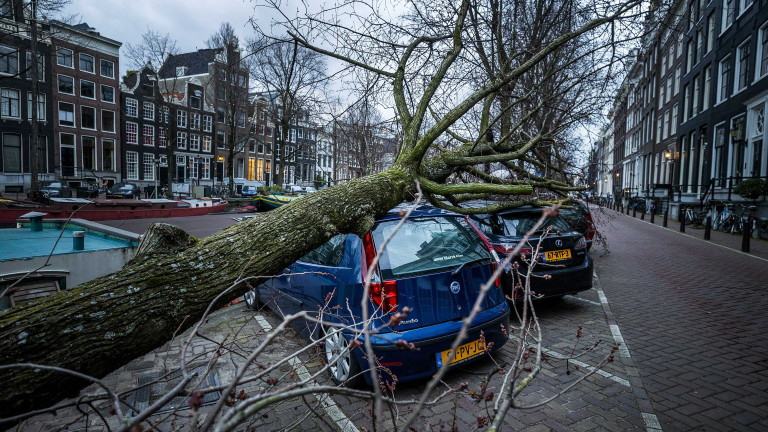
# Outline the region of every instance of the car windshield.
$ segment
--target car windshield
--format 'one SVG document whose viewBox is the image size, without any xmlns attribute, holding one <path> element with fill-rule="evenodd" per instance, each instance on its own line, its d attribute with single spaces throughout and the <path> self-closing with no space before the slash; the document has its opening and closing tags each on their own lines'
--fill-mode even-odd
<svg viewBox="0 0 768 432">
<path fill-rule="evenodd" d="M 44 188 L 48 188 L 57 189 L 63 188 L 63 186 L 61 183 L 57 182 L 54 182 L 44 185 Z"/>
<path fill-rule="evenodd" d="M 399 230 L 393 234 L 398 221 L 388 221 L 377 224 L 372 233 L 375 244 L 382 244 L 388 237 L 392 237 L 381 257 L 379 266 L 382 278 L 386 280 L 399 279 L 456 268 L 462 264 L 491 258 L 490 253 L 462 217 L 431 217 L 429 218 L 416 218 L 407 220 Z"/>
<path fill-rule="evenodd" d="M 499 215 L 499 222 L 503 228 L 503 235 L 510 236 L 521 237 L 531 230 L 538 221 L 541 216 L 541 212 L 517 212 Z M 552 227 L 552 230 L 556 232 L 568 232 L 573 230 L 568 223 L 558 217 L 554 217 L 547 219 L 539 230 L 540 231 L 548 227 Z"/>
</svg>

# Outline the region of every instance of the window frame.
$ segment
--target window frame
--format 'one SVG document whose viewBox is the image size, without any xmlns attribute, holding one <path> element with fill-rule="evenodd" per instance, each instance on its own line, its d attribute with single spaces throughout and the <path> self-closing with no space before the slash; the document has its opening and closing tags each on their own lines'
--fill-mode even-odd
<svg viewBox="0 0 768 432">
<path fill-rule="evenodd" d="M 138 122 L 133 122 L 125 121 L 125 143 L 128 144 L 138 145 L 139 143 L 138 134 L 139 136 L 138 127 Z"/>
<path fill-rule="evenodd" d="M 99 59 L 99 75 L 103 77 L 113 79 L 115 78 L 114 69 L 115 69 L 114 65 L 116 65 L 112 61 L 104 59 Z M 111 74 L 109 75 L 105 75 L 104 72 L 104 63 L 108 63 L 110 64 Z"/>
<path fill-rule="evenodd" d="M 97 121 L 97 108 L 85 105 L 80 105 L 80 128 L 82 129 L 96 131 L 98 122 Z M 84 110 L 91 110 L 93 114 L 93 127 L 86 127 L 84 120 Z"/>
<path fill-rule="evenodd" d="M 21 90 L 14 88 L 0 88 L 0 118 L 6 119 L 21 119 L 22 117 Z M 18 96 L 14 99 L 5 95 L 4 92 L 14 93 Z M 15 111 L 17 115 L 13 115 L 13 106 L 12 101 L 14 100 L 16 101 L 15 106 Z M 5 103 L 6 97 L 8 101 L 7 104 L 8 109 L 7 114 L 5 114 L 6 102 Z"/>
<path fill-rule="evenodd" d="M 114 104 L 116 103 L 115 98 L 115 90 L 113 86 L 106 85 L 104 84 L 100 84 L 99 86 L 100 94 L 99 92 L 100 100 L 105 103 Z M 112 93 L 112 96 L 111 101 L 104 98 L 104 90 L 106 89 L 110 89 Z"/>
<path fill-rule="evenodd" d="M 72 69 L 75 69 L 74 64 L 74 51 L 71 49 L 59 46 L 56 46 L 56 65 Z M 69 65 L 59 62 L 63 58 L 69 58 Z M 67 57 L 66 52 L 64 55 L 60 55 L 60 52 L 63 52 L 68 50 L 69 54 Z"/>
<path fill-rule="evenodd" d="M 65 127 L 76 128 L 78 123 L 76 118 L 75 111 L 75 104 L 69 102 L 59 101 L 57 106 L 58 110 L 58 117 L 57 122 L 58 126 Z M 66 124 L 62 124 L 62 118 L 61 114 L 63 110 L 62 109 L 62 105 L 68 105 L 72 107 L 71 113 L 72 115 L 72 124 L 70 125 Z"/>
<path fill-rule="evenodd" d="M 90 54 L 79 52 L 78 55 L 78 70 L 87 73 L 96 75 L 96 57 Z M 91 70 L 85 69 L 83 67 L 83 57 L 90 57 Z M 87 60 L 84 64 L 88 64 Z"/>
</svg>

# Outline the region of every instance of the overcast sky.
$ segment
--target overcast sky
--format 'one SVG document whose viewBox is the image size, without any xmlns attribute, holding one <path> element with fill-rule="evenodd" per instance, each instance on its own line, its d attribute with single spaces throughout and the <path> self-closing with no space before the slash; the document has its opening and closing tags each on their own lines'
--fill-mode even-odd
<svg viewBox="0 0 768 432">
<path fill-rule="evenodd" d="M 254 32 L 247 20 L 254 15 L 254 4 L 248 0 L 73 0 L 61 14 L 65 16 L 77 14 L 79 22 L 86 22 L 104 36 L 122 42 L 124 48 L 126 44 L 137 44 L 148 28 L 163 34 L 167 33 L 178 42 L 179 52 L 188 52 L 205 47 L 204 41 L 218 29 L 222 22 L 229 22 L 243 39 Z M 128 66 L 121 47 L 121 75 L 125 74 Z M 260 21 L 269 24 L 269 17 L 263 16 L 265 9 L 259 7 Z"/>
</svg>

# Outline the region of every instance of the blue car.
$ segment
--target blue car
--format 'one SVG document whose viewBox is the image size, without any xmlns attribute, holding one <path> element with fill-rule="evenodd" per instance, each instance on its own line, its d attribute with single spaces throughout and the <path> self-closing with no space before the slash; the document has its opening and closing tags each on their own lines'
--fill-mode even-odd
<svg viewBox="0 0 768 432">
<path fill-rule="evenodd" d="M 356 387 L 366 382 L 370 385 L 369 365 L 362 342 L 362 301 L 365 273 L 372 264 L 377 248 L 391 236 L 374 272 L 368 302 L 373 347 L 376 357 L 375 367 L 382 380 L 403 382 L 432 376 L 448 359 L 450 348 L 478 296 L 482 284 L 489 280 L 498 262 L 498 257 L 481 232 L 464 216 L 423 205 L 415 210 L 401 228 L 392 235 L 400 218 L 397 208 L 377 221 L 373 229 L 362 238 L 352 234 L 338 235 L 292 264 L 284 274 L 258 286 L 245 294 L 246 304 L 254 310 L 261 302 L 284 316 L 304 310 L 318 314 L 323 321 L 337 324 L 321 327 L 311 322 L 300 323 L 300 331 L 313 340 L 326 336 L 323 345 L 331 376 L 336 383 Z M 477 360 L 500 348 L 507 340 L 509 308 L 497 279 L 481 303 L 482 307 L 470 326 L 468 335 L 460 344 L 451 367 Z M 409 311 L 406 316 L 391 320 L 399 312 Z"/>
</svg>

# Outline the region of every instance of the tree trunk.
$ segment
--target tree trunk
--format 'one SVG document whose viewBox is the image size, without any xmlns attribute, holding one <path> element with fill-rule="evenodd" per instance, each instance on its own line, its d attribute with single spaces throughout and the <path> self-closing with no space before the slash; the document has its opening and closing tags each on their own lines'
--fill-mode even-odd
<svg viewBox="0 0 768 432">
<path fill-rule="evenodd" d="M 247 220 L 204 239 L 195 239 L 164 224 L 152 227 L 143 240 L 138 255 L 120 272 L 99 278 L 74 288 L 7 311 L 0 314 L 0 364 L 27 362 L 68 368 L 96 377 L 102 377 L 121 365 L 162 345 L 180 328 L 187 328 L 199 319 L 209 303 L 242 274 L 248 276 L 277 274 L 304 254 L 339 233 L 366 233 L 371 227 L 375 219 L 404 200 L 413 178 L 400 168 L 388 171 L 311 194 L 259 218 Z M 69 375 L 24 368 L 0 370 L 3 391 L 0 395 L 0 417 L 5 417 L 52 404 L 61 399 L 75 394 L 88 383 Z M 242 284 L 218 302 L 219 307 L 246 292 L 246 284 Z"/>
</svg>

